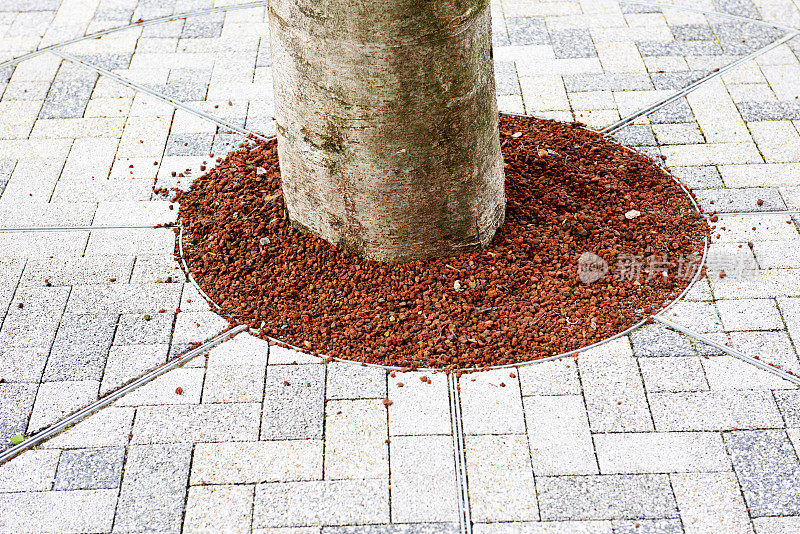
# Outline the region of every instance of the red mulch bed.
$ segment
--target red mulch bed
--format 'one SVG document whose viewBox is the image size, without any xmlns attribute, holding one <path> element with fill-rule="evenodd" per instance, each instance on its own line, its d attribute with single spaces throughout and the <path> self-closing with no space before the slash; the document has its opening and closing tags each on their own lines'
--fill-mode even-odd
<svg viewBox="0 0 800 534">
<path fill-rule="evenodd" d="M 442 259 L 393 265 L 365 260 L 293 228 L 285 216 L 275 141 L 263 142 L 234 151 L 177 196 L 186 239 L 185 258 L 198 283 L 232 321 L 246 323 L 262 333 L 315 353 L 372 363 L 411 367 L 469 368 L 521 362 L 562 353 L 606 338 L 646 318 L 680 293 L 690 282 L 677 265 L 680 255 L 701 254 L 708 228 L 681 187 L 652 161 L 575 124 L 501 115 L 500 128 L 508 203 L 505 222 L 489 247 Z M 578 277 L 578 258 L 586 251 L 604 258 L 610 269 L 604 278 L 587 285 Z M 621 279 L 617 266 L 630 260 L 625 255 L 641 256 L 640 279 Z M 663 260 L 665 253 L 672 267 L 648 271 L 649 258 Z M 634 209 L 642 214 L 630 220 L 624 215 Z"/>
</svg>

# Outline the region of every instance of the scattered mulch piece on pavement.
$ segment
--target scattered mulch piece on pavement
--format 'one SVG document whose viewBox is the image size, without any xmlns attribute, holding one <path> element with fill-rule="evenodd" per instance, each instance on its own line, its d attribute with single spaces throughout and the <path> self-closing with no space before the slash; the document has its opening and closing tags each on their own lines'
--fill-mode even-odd
<svg viewBox="0 0 800 534">
<path fill-rule="evenodd" d="M 177 387 L 175 391 L 176 394 L 178 395 L 182 395 L 183 393 L 183 389 L 181 387 Z"/>
<path fill-rule="evenodd" d="M 367 260 L 293 228 L 285 216 L 275 141 L 255 142 L 230 154 L 192 183 L 188 191 L 175 191 L 184 227 L 184 260 L 201 287 L 232 321 L 249 324 L 264 337 L 276 338 L 314 353 L 371 363 L 409 367 L 465 368 L 517 363 L 561 353 L 600 341 L 644 319 L 675 297 L 689 284 L 685 258 L 699 258 L 709 228 L 686 194 L 668 174 L 648 158 L 577 125 L 533 118 L 501 116 L 500 135 L 505 164 L 507 206 L 506 219 L 490 246 L 441 259 L 393 265 Z M 589 252 L 600 275 L 587 284 L 579 278 L 579 258 Z M 631 209 L 639 213 L 634 219 L 625 219 Z"/>
</svg>

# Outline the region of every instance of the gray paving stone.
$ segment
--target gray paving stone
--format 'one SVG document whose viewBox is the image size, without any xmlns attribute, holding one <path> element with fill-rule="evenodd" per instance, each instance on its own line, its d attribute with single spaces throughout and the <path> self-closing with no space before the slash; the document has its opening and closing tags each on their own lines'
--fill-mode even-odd
<svg viewBox="0 0 800 534">
<path fill-rule="evenodd" d="M 113 313 L 145 313 L 152 314 L 160 309 L 173 310 L 179 306 L 182 284 L 115 284 L 103 286 L 76 286 L 72 289 L 67 306 L 67 312 L 78 314 L 90 313 L 94 314 Z"/>
<path fill-rule="evenodd" d="M 313 365 L 283 366 L 269 366 L 267 370 L 264 399 L 261 434 L 261 439 L 320 439 L 323 435 L 325 366 Z"/>
<path fill-rule="evenodd" d="M 19 492 L 42 491 L 50 490 L 54 479 L 61 451 L 55 450 L 28 450 L 13 459 L 0 465 L 0 493 L 7 492 Z"/>
<path fill-rule="evenodd" d="M 442 521 L 457 521 L 458 507 L 457 503 L 455 470 L 453 460 L 453 442 L 451 436 L 395 436 L 390 439 L 392 521 L 400 523 L 406 522 L 415 523 Z"/>
<path fill-rule="evenodd" d="M 214 133 L 191 133 L 189 134 L 172 134 L 168 140 L 165 152 L 165 156 L 208 156 L 211 152 L 214 137 Z"/>
<path fill-rule="evenodd" d="M 191 458 L 191 444 L 186 444 L 131 446 L 128 452 L 114 525 L 115 531 L 125 532 L 151 530 L 166 532 L 180 531 L 185 496 Z"/>
<path fill-rule="evenodd" d="M 74 426 L 45 442 L 42 446 L 46 448 L 67 449 L 77 449 L 124 446 L 128 444 L 129 434 L 133 423 L 135 408 L 121 408 L 112 406 L 103 409 L 78 423 Z"/>
<path fill-rule="evenodd" d="M 389 478 L 389 464 L 387 440 L 388 436 L 386 406 L 379 399 L 361 399 L 359 400 L 332 400 L 326 403 L 325 428 L 325 479 Z"/>
<path fill-rule="evenodd" d="M 624 432 L 653 430 L 653 426 L 641 378 L 635 358 L 627 356 L 620 356 L 594 353 L 590 352 L 579 354 L 579 369 L 591 427 L 594 432 Z M 618 343 L 630 351 L 627 338 L 622 338 Z"/>
<path fill-rule="evenodd" d="M 667 475 L 649 474 L 645 475 L 603 475 L 548 477 L 537 477 L 537 484 L 542 520 L 609 519 L 656 519 L 677 517 L 678 512 Z"/>
<path fill-rule="evenodd" d="M 388 480 L 366 480 L 360 481 L 342 480 L 340 481 L 317 481 L 261 484 L 256 486 L 253 520 L 253 527 L 275 527 L 385 523 L 389 523 L 389 493 Z"/>
<path fill-rule="evenodd" d="M 127 282 L 134 264 L 134 258 L 130 256 L 115 256 L 70 257 L 30 259 L 27 263 L 21 282 L 24 285 L 30 285 L 41 286 L 45 285 L 45 280 L 53 286 L 63 286 L 97 284 L 107 284 L 113 278 L 120 283 Z"/>
<path fill-rule="evenodd" d="M 747 121 L 768 120 L 779 120 L 800 119 L 800 102 L 794 101 L 780 101 L 776 102 L 744 102 L 737 105 L 743 120 Z"/>
<path fill-rule="evenodd" d="M 694 356 L 683 357 L 641 358 L 638 362 L 646 389 L 649 393 L 662 392 L 697 391 L 708 390 L 709 386 L 700 359 Z"/>
<path fill-rule="evenodd" d="M 786 206 L 777 189 L 773 188 L 745 188 L 743 189 L 727 189 L 695 190 L 700 205 L 706 211 L 716 211 L 720 213 L 733 212 L 752 212 L 785 210 Z M 762 205 L 758 205 L 759 200 L 763 201 Z"/>
<path fill-rule="evenodd" d="M 189 488 L 187 498 L 183 532 L 194 533 L 223 532 L 229 533 L 240 532 L 249 532 L 251 527 L 254 492 L 254 485 L 235 486 L 194 486 Z"/>
<path fill-rule="evenodd" d="M 322 534 L 457 534 L 459 531 L 459 525 L 455 523 L 422 523 L 400 524 L 395 523 L 388 525 L 363 525 L 355 526 L 323 527 Z"/>
<path fill-rule="evenodd" d="M 487 435 L 473 436 L 467 435 L 465 442 L 465 449 L 471 516 L 474 521 L 485 522 L 508 521 L 526 521 L 539 519 L 539 514 L 535 494 L 534 478 L 527 444 L 524 435 Z"/>
<path fill-rule="evenodd" d="M 203 403 L 248 402 L 261 402 L 265 379 L 265 369 L 254 366 L 216 366 L 206 371 L 203 387 Z"/>
<path fill-rule="evenodd" d="M 497 61 L 494 63 L 496 90 L 497 94 L 504 95 L 520 94 L 521 91 L 517 74 L 515 63 L 510 61 Z"/>
<path fill-rule="evenodd" d="M 147 443 L 188 443 L 202 441 L 221 441 L 230 440 L 253 441 L 258 438 L 258 419 L 261 406 L 255 403 L 239 403 L 233 404 L 156 406 L 139 408 L 133 430 L 133 442 L 138 444 Z"/>
<path fill-rule="evenodd" d="M 786 516 L 784 517 L 769 517 L 753 518 L 753 523 L 755 526 L 757 534 L 791 534 L 800 530 L 800 516 Z"/>
<path fill-rule="evenodd" d="M 402 435 L 418 435 L 441 434 L 450 435 L 452 430 L 449 403 L 449 393 L 446 375 L 440 373 L 434 374 L 427 372 L 408 372 L 404 373 L 395 373 L 395 377 L 388 377 L 388 397 L 393 404 L 389 406 L 389 430 L 391 436 Z M 423 382 L 421 379 L 424 375 L 431 382 Z"/>
<path fill-rule="evenodd" d="M 796 390 L 791 390 L 789 391 L 775 391 L 774 395 L 781 413 L 785 421 L 787 427 L 800 427 L 800 391 Z"/>
<path fill-rule="evenodd" d="M 565 358 L 555 360 L 538 362 L 528 365 L 520 366 L 517 371 L 523 396 L 536 395 L 568 395 L 581 393 L 580 383 L 578 377 L 577 364 L 573 359 Z"/>
<path fill-rule="evenodd" d="M 694 121 L 694 116 L 691 109 L 685 99 L 680 99 L 662 107 L 648 116 L 653 123 L 663 124 L 664 123 L 686 123 Z"/>
<path fill-rule="evenodd" d="M 730 470 L 731 466 L 720 435 L 715 432 L 655 432 L 651 433 L 623 433 L 595 434 L 594 440 L 597 457 L 601 472 L 605 474 L 667 473 L 682 472 L 709 472 Z"/>
<path fill-rule="evenodd" d="M 506 24 L 511 45 L 544 45 L 549 44 L 549 40 L 547 28 L 544 20 L 540 18 L 507 18 Z"/>
<path fill-rule="evenodd" d="M 753 391 L 724 391 L 717 391 L 682 393 L 654 393 L 649 396 L 652 416 L 657 431 L 702 430 L 727 430 L 737 428 L 779 428 L 783 426 L 783 422 L 775 402 L 769 392 Z"/>
<path fill-rule="evenodd" d="M 584 401 L 580 395 L 559 395 L 557 396 L 539 396 L 523 398 L 532 465 L 535 476 L 594 474 L 599 473 Z"/>
<path fill-rule="evenodd" d="M 124 448 L 94 448 L 90 449 L 79 449 L 63 451 L 58 462 L 58 470 L 56 474 L 53 489 L 58 490 L 101 489 L 109 489 L 119 487 L 121 479 L 125 452 Z"/>
<path fill-rule="evenodd" d="M 649 146 L 656 145 L 656 140 L 653 134 L 651 127 L 647 125 L 629 125 L 619 130 L 613 134 L 614 139 L 623 144 L 634 146 Z"/>
<path fill-rule="evenodd" d="M 550 37 L 554 53 L 556 58 L 570 58 L 593 57 L 597 57 L 597 52 L 592 42 L 590 31 L 580 28 L 569 29 L 551 30 Z"/>
<path fill-rule="evenodd" d="M 39 114 L 39 119 L 54 119 L 77 118 L 82 117 L 94 87 L 97 75 L 94 73 L 95 80 L 83 80 L 57 81 L 52 84 L 50 90 Z"/>
<path fill-rule="evenodd" d="M 645 520 L 636 519 L 638 520 L 617 520 L 613 521 L 614 534 L 683 534 L 684 530 L 679 519 L 667 519 Z"/>
<path fill-rule="evenodd" d="M 710 26 L 703 24 L 671 24 L 670 28 L 676 40 L 713 40 L 715 36 Z"/>
<path fill-rule="evenodd" d="M 731 340 L 734 347 L 747 355 L 760 358 L 764 362 L 779 366 L 781 369 L 800 374 L 800 361 L 786 332 L 761 331 L 757 332 L 730 332 Z"/>
<path fill-rule="evenodd" d="M 129 392 L 114 403 L 118 406 L 138 406 L 136 407 L 159 405 L 196 405 L 200 403 L 204 377 L 204 369 L 182 366 L 158 377 Z"/>
<path fill-rule="evenodd" d="M 354 364 L 333 362 L 327 365 L 327 374 L 326 397 L 332 399 L 386 398 L 386 373 L 383 369 L 371 367 L 363 367 Z"/>
<path fill-rule="evenodd" d="M 680 333 L 669 329 L 659 324 L 651 324 L 643 327 L 632 334 L 631 339 L 635 356 L 642 357 L 684 356 L 694 354 L 689 338 Z"/>
<path fill-rule="evenodd" d="M 122 314 L 119 319 L 119 324 L 116 331 L 114 339 L 114 345 L 152 345 L 169 343 L 171 336 L 171 330 L 174 319 L 174 314 L 170 313 L 155 313 L 150 315 L 150 320 L 144 320 L 144 314 Z"/>
<path fill-rule="evenodd" d="M 465 434 L 502 434 L 525 433 L 525 425 L 518 377 L 511 378 L 512 372 L 507 369 L 496 369 L 462 376 L 459 381 L 462 417 Z"/>
<path fill-rule="evenodd" d="M 43 382 L 38 389 L 35 402 L 28 423 L 28 433 L 32 433 L 58 421 L 70 414 L 82 408 L 97 399 L 99 388 L 99 380 L 84 380 L 82 381 L 69 381 Z"/>
<path fill-rule="evenodd" d="M 115 331 L 117 319 L 117 315 L 85 315 L 65 314 L 62 318 L 43 376 L 44 381 L 79 380 L 100 380 Z"/>
<path fill-rule="evenodd" d="M 687 187 L 692 189 L 697 188 L 707 189 L 723 187 L 723 182 L 716 167 L 712 166 L 696 166 L 691 167 L 673 167 L 670 169 L 673 175 Z"/>
<path fill-rule="evenodd" d="M 759 430 L 726 433 L 725 438 L 734 468 L 746 500 L 750 513 L 755 516 L 776 515 L 800 515 L 800 493 L 796 490 L 800 483 L 800 467 L 797 456 L 784 430 Z"/>
<path fill-rule="evenodd" d="M 196 443 L 192 465 L 191 484 L 241 484 L 263 482 L 282 482 L 322 479 L 323 451 L 323 442 L 319 440 L 288 440 L 282 441 L 237 442 L 219 443 Z"/>
<path fill-rule="evenodd" d="M 18 348 L 11 347 L 7 348 L 0 348 L 0 377 L 7 382 L 33 382 L 38 383 L 41 379 L 49 351 L 49 349 L 42 347 L 28 347 Z"/>
<path fill-rule="evenodd" d="M 104 371 L 100 391 L 101 396 L 108 393 L 143 375 L 147 372 L 166 362 L 169 349 L 169 344 L 159 345 L 138 345 L 112 346 L 109 352 Z"/>
<path fill-rule="evenodd" d="M 110 532 L 114 521 L 114 515 L 117 498 L 117 490 L 73 490 L 67 491 L 26 492 L 0 494 L 0 525 L 9 532 L 56 532 L 63 533 Z"/>
<path fill-rule="evenodd" d="M 751 522 L 735 475 L 729 471 L 716 473 L 681 473 L 670 475 L 670 477 L 682 520 L 688 532 L 718 532 L 752 534 Z"/>
<path fill-rule="evenodd" d="M 716 304 L 724 327 L 727 331 L 762 330 L 783 329 L 783 323 L 775 301 L 771 299 L 736 299 L 734 300 L 718 300 Z"/>
</svg>

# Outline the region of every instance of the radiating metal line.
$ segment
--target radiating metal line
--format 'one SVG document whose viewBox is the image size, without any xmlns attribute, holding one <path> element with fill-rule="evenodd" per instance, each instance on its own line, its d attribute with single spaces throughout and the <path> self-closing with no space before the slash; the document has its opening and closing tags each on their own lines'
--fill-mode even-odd
<svg viewBox="0 0 800 534">
<path fill-rule="evenodd" d="M 628 125 L 641 116 L 650 114 L 683 97 L 690 93 L 706 82 L 731 70 L 779 46 L 800 35 L 800 31 L 793 30 L 782 38 L 739 59 L 729 64 L 724 66 L 667 97 L 656 102 L 632 114 L 601 130 L 600 133 L 607 135 L 612 134 Z"/>
<path fill-rule="evenodd" d="M 244 325 L 239 325 L 223 333 L 192 350 L 147 373 L 129 384 L 96 401 L 56 423 L 38 432 L 21 443 L 0 454 L 0 464 L 35 446 L 88 416 L 107 406 L 128 393 L 194 358 L 220 343 L 229 337 L 243 331 L 248 327 Z"/>
<path fill-rule="evenodd" d="M 108 29 L 47 46 L 6 61 L 0 62 L 0 68 L 27 60 L 57 49 L 84 41 L 98 38 L 107 35 L 139 27 L 144 27 L 171 21 L 220 12 L 233 11 L 258 7 L 263 7 L 269 4 L 267 0 L 257 1 L 252 3 L 218 7 L 183 13 L 165 16 L 140 22 L 134 22 L 126 25 Z"/>
<path fill-rule="evenodd" d="M 95 71 L 120 83 L 136 90 L 147 94 L 178 109 L 210 121 L 224 128 L 235 132 L 245 136 L 253 136 L 262 140 L 266 141 L 271 138 L 258 133 L 226 122 L 208 113 L 198 110 L 140 84 L 127 79 L 109 70 L 86 61 L 57 49 L 49 51 L 51 53 Z"/>
<path fill-rule="evenodd" d="M 778 368 L 769 365 L 758 359 L 731 348 L 695 331 L 658 316 L 653 316 L 654 320 L 670 328 L 723 351 L 731 356 L 748 363 L 762 370 L 766 371 L 795 384 L 800 386 L 800 377 Z"/>
<path fill-rule="evenodd" d="M 785 26 L 757 19 L 750 18 L 722 12 L 702 10 L 702 9 L 669 4 L 649 2 L 636 0 L 620 0 L 620 4 L 633 4 L 660 8 L 663 9 L 673 9 L 686 11 L 744 22 L 791 31 L 800 31 L 800 28 Z"/>
</svg>

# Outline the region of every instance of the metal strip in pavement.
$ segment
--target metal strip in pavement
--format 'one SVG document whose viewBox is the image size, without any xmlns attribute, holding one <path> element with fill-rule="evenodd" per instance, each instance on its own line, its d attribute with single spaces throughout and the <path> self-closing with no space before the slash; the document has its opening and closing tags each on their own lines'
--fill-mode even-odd
<svg viewBox="0 0 800 534">
<path fill-rule="evenodd" d="M 644 115 L 648 115 L 685 96 L 693 91 L 704 83 L 729 71 L 779 46 L 800 35 L 800 31 L 792 30 L 792 32 L 777 40 L 729 64 L 722 67 L 669 96 L 654 103 L 632 114 L 601 130 L 600 133 L 606 135 L 612 134 L 630 124 L 636 119 Z"/>
<path fill-rule="evenodd" d="M 240 134 L 244 136 L 253 136 L 264 141 L 270 140 L 272 138 L 258 133 L 226 122 L 208 113 L 196 109 L 176 100 L 151 89 L 145 86 L 122 77 L 109 70 L 86 61 L 57 49 L 52 49 L 50 53 L 83 66 L 126 86 L 149 95 L 176 108 L 214 123 L 226 129 Z"/>
<path fill-rule="evenodd" d="M 92 403 L 78 411 L 40 431 L 26 439 L 21 443 L 0 454 L 0 465 L 12 458 L 52 437 L 68 427 L 77 423 L 88 416 L 107 406 L 128 393 L 196 357 L 222 342 L 229 337 L 245 330 L 247 325 L 238 325 L 195 348 L 151 371 L 125 386 Z"/>
<path fill-rule="evenodd" d="M 683 326 L 657 316 L 653 316 L 654 320 L 672 329 L 682 333 L 706 344 L 721 350 L 729 355 L 795 384 L 800 386 L 800 377 L 781 369 L 772 366 L 758 359 L 731 348 L 712 339 Z"/>
<path fill-rule="evenodd" d="M 135 22 L 121 26 L 100 31 L 51 45 L 47 46 L 0 63 L 0 68 L 19 63 L 25 60 L 33 58 L 51 51 L 87 40 L 96 39 L 111 34 L 139 27 L 144 27 L 171 21 L 220 12 L 232 11 L 266 6 L 269 2 L 265 0 L 256 2 L 236 5 L 215 7 L 201 10 L 170 15 L 139 22 Z"/>
<path fill-rule="evenodd" d="M 460 394 L 458 387 L 458 381 L 454 372 L 448 373 L 449 396 L 451 413 L 451 426 L 453 441 L 457 499 L 460 534 L 472 534 L 472 528 L 464 446 L 464 433 L 461 412 Z"/>
</svg>

